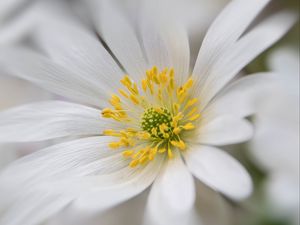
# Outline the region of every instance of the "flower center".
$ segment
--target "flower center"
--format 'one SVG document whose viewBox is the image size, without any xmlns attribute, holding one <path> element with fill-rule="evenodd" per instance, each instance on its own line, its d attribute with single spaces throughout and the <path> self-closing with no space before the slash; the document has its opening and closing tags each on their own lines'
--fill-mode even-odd
<svg viewBox="0 0 300 225">
<path fill-rule="evenodd" d="M 173 152 L 177 149 L 184 151 L 186 148 L 186 144 L 182 138 L 182 133 L 187 133 L 195 128 L 194 122 L 200 118 L 197 105 L 198 99 L 190 96 L 189 91 L 193 84 L 193 79 L 188 79 L 186 83 L 181 86 L 177 86 L 174 77 L 174 69 L 158 71 L 156 67 L 154 67 L 146 72 L 146 77 L 142 80 L 140 88 L 132 81 L 128 75 L 125 75 L 121 82 L 126 89 L 119 89 L 119 95 L 113 95 L 109 101 L 113 108 L 104 108 L 101 115 L 105 118 L 110 118 L 118 122 L 123 128 L 118 130 L 108 129 L 103 132 L 104 135 L 117 137 L 118 141 L 109 143 L 109 147 L 113 149 L 123 148 L 123 156 L 131 160 L 129 163 L 130 167 L 135 167 L 138 165 L 143 165 L 154 159 L 157 154 L 167 154 L 168 158 L 173 158 Z"/>
<path fill-rule="evenodd" d="M 171 137 L 172 137 L 173 126 L 171 124 L 172 120 L 172 116 L 168 109 L 162 107 L 160 108 L 152 108 L 152 107 L 146 110 L 145 110 L 145 111 L 142 117 L 141 126 L 143 130 L 148 132 L 151 136 L 152 138 L 163 139 L 167 139 Z"/>
</svg>

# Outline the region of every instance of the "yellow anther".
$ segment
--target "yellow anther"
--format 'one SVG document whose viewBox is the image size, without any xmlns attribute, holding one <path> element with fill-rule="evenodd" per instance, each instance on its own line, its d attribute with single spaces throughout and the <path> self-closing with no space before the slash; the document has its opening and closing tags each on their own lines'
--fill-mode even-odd
<svg viewBox="0 0 300 225">
<path fill-rule="evenodd" d="M 112 130 L 107 129 L 109 130 L 104 130 L 103 133 L 104 135 L 111 136 L 119 137 L 122 135 L 116 131 Z"/>
<path fill-rule="evenodd" d="M 159 79 L 160 83 L 164 84 L 167 83 L 168 79 L 166 73 L 167 72 L 162 72 L 161 74 L 160 72 Z"/>
<path fill-rule="evenodd" d="M 126 87 L 130 87 L 132 83 L 128 75 L 126 75 L 119 81 Z"/>
<path fill-rule="evenodd" d="M 164 113 L 162 109 L 158 107 L 154 109 L 155 111 L 161 114 L 163 114 Z"/>
<path fill-rule="evenodd" d="M 130 97 L 131 101 L 135 104 L 138 105 L 139 103 L 139 101 L 136 96 L 131 94 Z"/>
<path fill-rule="evenodd" d="M 183 87 L 179 87 L 176 91 L 177 96 L 178 100 L 185 92 L 185 89 Z"/>
<path fill-rule="evenodd" d="M 144 79 L 142 81 L 142 88 L 145 93 L 147 89 L 147 81 L 148 80 Z"/>
<path fill-rule="evenodd" d="M 170 147 L 169 147 L 167 152 L 168 156 L 169 159 L 170 157 L 170 159 L 174 157 L 173 154 L 173 153 Z"/>
<path fill-rule="evenodd" d="M 188 117 L 189 117 L 196 113 L 198 109 L 199 108 L 195 107 L 193 109 L 192 108 L 190 112 L 185 115 Z"/>
<path fill-rule="evenodd" d="M 174 113 L 177 114 L 180 106 L 178 103 L 174 103 L 173 106 Z"/>
<path fill-rule="evenodd" d="M 123 152 L 122 151 L 122 155 L 125 157 L 131 157 L 134 153 L 134 151 L 132 150 L 127 150 Z"/>
<path fill-rule="evenodd" d="M 162 153 L 166 152 L 166 148 L 160 148 L 158 151 L 158 153 Z"/>
<path fill-rule="evenodd" d="M 158 69 L 155 65 L 152 69 L 153 74 L 157 74 L 158 73 Z"/>
<path fill-rule="evenodd" d="M 130 92 L 134 95 L 139 95 L 139 93 L 138 88 L 136 83 L 134 83 L 133 82 L 132 87 L 128 88 Z"/>
<path fill-rule="evenodd" d="M 147 81 L 147 85 L 149 89 L 151 94 L 153 95 L 154 93 L 154 88 L 153 84 L 149 78 Z"/>
<path fill-rule="evenodd" d="M 167 133 L 163 133 L 163 137 L 166 139 L 170 137 L 171 136 Z"/>
<path fill-rule="evenodd" d="M 173 129 L 173 133 L 177 135 L 181 132 L 181 128 L 177 127 Z"/>
<path fill-rule="evenodd" d="M 188 123 L 184 125 L 181 127 L 185 130 L 191 130 L 195 128 L 195 127 L 192 123 Z"/>
<path fill-rule="evenodd" d="M 168 126 L 164 123 L 160 125 L 159 126 L 160 132 L 164 134 L 165 132 L 168 128 Z"/>
<path fill-rule="evenodd" d="M 184 92 L 179 98 L 179 103 L 181 104 L 186 100 L 187 96 L 188 96 L 186 92 Z"/>
<path fill-rule="evenodd" d="M 120 94 L 126 98 L 129 98 L 129 96 L 124 90 L 120 89 L 118 90 Z"/>
<path fill-rule="evenodd" d="M 177 147 L 181 150 L 184 150 L 186 147 L 185 143 L 181 140 L 179 141 L 171 141 L 171 144 L 176 147 Z"/>
<path fill-rule="evenodd" d="M 139 132 L 138 135 L 139 138 L 143 140 L 147 140 L 150 139 L 151 135 L 147 132 Z"/>
<path fill-rule="evenodd" d="M 157 136 L 157 128 L 153 127 L 151 130 L 151 134 L 155 136 Z"/>
<path fill-rule="evenodd" d="M 188 118 L 189 121 L 194 121 L 198 119 L 198 117 L 199 119 L 201 115 L 200 114 L 196 114 Z"/>
<path fill-rule="evenodd" d="M 104 108 L 102 111 L 102 114 L 105 114 L 112 113 L 112 110 L 108 108 Z"/>
<path fill-rule="evenodd" d="M 120 98 L 116 95 L 114 94 L 113 94 L 110 101 L 112 104 L 116 104 L 121 102 Z"/>
<path fill-rule="evenodd" d="M 111 144 L 110 142 L 108 146 L 113 149 L 116 149 L 122 146 L 121 145 L 119 142 L 111 142 Z"/>
<path fill-rule="evenodd" d="M 187 82 L 183 85 L 183 87 L 185 90 L 190 89 L 193 85 L 194 82 L 193 81 L 190 77 Z"/>
<path fill-rule="evenodd" d="M 171 68 L 169 72 L 169 74 L 170 78 L 174 78 L 174 76 L 175 72 L 173 68 Z"/>
<path fill-rule="evenodd" d="M 148 161 L 148 157 L 146 156 L 144 156 L 139 159 L 139 163 L 143 165 Z"/>
<path fill-rule="evenodd" d="M 132 169 L 133 168 L 135 167 L 139 164 L 139 160 L 137 158 L 136 160 L 132 160 L 129 165 Z"/>
<path fill-rule="evenodd" d="M 184 110 L 185 110 L 190 107 L 194 105 L 196 102 L 197 104 L 198 99 L 196 98 L 192 98 L 194 99 L 189 100 L 186 104 L 184 108 Z"/>
<path fill-rule="evenodd" d="M 158 147 L 157 146 L 155 147 L 150 149 L 149 156 L 149 160 L 153 160 L 153 159 L 157 153 Z"/>
</svg>

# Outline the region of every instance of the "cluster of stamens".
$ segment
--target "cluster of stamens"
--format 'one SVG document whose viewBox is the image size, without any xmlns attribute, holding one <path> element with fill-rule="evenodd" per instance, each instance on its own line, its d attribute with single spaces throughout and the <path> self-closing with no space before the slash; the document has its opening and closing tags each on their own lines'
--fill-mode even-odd
<svg viewBox="0 0 300 225">
<path fill-rule="evenodd" d="M 123 156 L 131 160 L 129 164 L 131 168 L 139 165 L 143 165 L 154 159 L 157 154 L 167 154 L 168 158 L 173 158 L 173 152 L 176 148 L 182 151 L 186 150 L 186 143 L 180 138 L 183 132 L 195 129 L 194 121 L 200 118 L 198 111 L 198 107 L 195 106 L 198 100 L 190 97 L 189 92 L 193 84 L 193 80 L 189 79 L 181 86 L 177 86 L 174 77 L 174 69 L 165 69 L 161 71 L 154 67 L 146 72 L 146 77 L 142 80 L 140 90 L 136 83 L 132 81 L 128 75 L 125 75 L 121 82 L 125 89 L 119 89 L 119 95 L 112 95 L 110 102 L 113 108 L 104 108 L 101 115 L 105 118 L 110 118 L 123 124 L 124 129 L 116 130 L 111 129 L 104 131 L 104 135 L 117 137 L 118 141 L 109 143 L 109 147 L 113 149 L 123 148 Z"/>
</svg>

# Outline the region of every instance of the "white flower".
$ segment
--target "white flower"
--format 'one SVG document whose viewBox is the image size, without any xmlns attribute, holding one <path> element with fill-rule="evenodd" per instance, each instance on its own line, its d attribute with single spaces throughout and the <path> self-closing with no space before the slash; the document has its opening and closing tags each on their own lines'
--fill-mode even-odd
<svg viewBox="0 0 300 225">
<path fill-rule="evenodd" d="M 288 47 L 276 49 L 270 56 L 269 65 L 271 69 L 278 73 L 277 78 L 277 86 L 269 91 L 265 98 L 263 98 L 255 119 L 256 132 L 251 144 L 251 152 L 260 166 L 268 172 L 270 176 L 266 186 L 268 195 L 272 206 L 276 211 L 277 215 L 285 217 L 290 215 L 297 225 L 299 220 L 299 52 Z"/>
<path fill-rule="evenodd" d="M 114 57 L 100 43 L 94 33 L 69 18 L 57 21 L 48 21 L 36 31 L 36 40 L 47 57 L 27 49 L 13 48 L 3 48 L 0 52 L 0 64 L 12 73 L 56 93 L 84 104 L 52 101 L 26 105 L 1 113 L 0 120 L 0 140 L 21 142 L 45 140 L 72 136 L 75 140 L 49 147 L 22 159 L 9 166 L 0 176 L 0 196 L 4 213 L 0 221 L 0 225 L 36 224 L 59 212 L 72 202 L 73 207 L 84 210 L 92 208 L 102 212 L 139 194 L 153 183 L 148 199 L 147 214 L 154 224 L 199 224 L 194 214 L 195 190 L 193 175 L 209 187 L 235 200 L 246 198 L 251 192 L 252 187 L 249 175 L 239 163 L 218 146 L 243 142 L 252 137 L 252 127 L 245 117 L 253 113 L 253 88 L 257 93 L 262 83 L 269 78 L 268 74 L 251 75 L 228 85 L 238 72 L 259 54 L 282 36 L 295 21 L 294 15 L 286 11 L 274 14 L 249 29 L 253 21 L 269 1 L 265 0 L 257 1 L 236 0 L 231 2 L 222 12 L 211 26 L 204 39 L 191 77 L 189 63 L 190 53 L 187 33 L 180 24 L 161 15 L 152 5 L 153 1 L 146 1 L 144 8 L 140 10 L 138 32 L 129 24 L 124 16 L 107 1 L 101 2 L 101 11 L 94 13 L 97 31 L 112 53 Z"/>
</svg>

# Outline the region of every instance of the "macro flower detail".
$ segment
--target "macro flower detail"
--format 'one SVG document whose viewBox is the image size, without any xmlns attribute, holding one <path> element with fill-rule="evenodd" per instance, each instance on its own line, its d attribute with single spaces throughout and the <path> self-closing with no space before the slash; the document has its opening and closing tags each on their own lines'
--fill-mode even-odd
<svg viewBox="0 0 300 225">
<path fill-rule="evenodd" d="M 198 218 L 196 207 L 196 188 L 194 177 L 203 185 L 234 200 L 242 200 L 252 193 L 252 181 L 246 169 L 226 151 L 222 150 L 223 146 L 244 142 L 253 136 L 253 126 L 247 118 L 255 113 L 254 100 L 269 81 L 271 73 L 259 73 L 233 80 L 245 66 L 284 35 L 295 22 L 295 15 L 289 11 L 278 11 L 259 21 L 255 20 L 270 1 L 233 0 L 224 9 L 211 25 L 202 42 L 196 62 L 192 62 L 189 41 L 189 35 L 185 27 L 162 9 L 157 8 L 157 2 L 145 0 L 141 6 L 137 20 L 131 21 L 111 0 L 98 1 L 88 1 L 90 21 L 94 29 L 61 10 L 62 0 L 53 5 L 46 1 L 40 2 L 51 6 L 37 8 L 37 23 L 31 38 L 33 48 L 18 46 L 6 46 L 0 48 L 0 65 L 7 73 L 31 82 L 64 97 L 61 101 L 38 102 L 17 107 L 0 113 L 0 142 L 33 142 L 58 139 L 59 143 L 38 151 L 12 163 L 0 173 L 0 214 L 0 225 L 38 225 L 70 206 L 84 211 L 92 210 L 102 213 L 136 196 L 149 189 L 145 212 L 155 225 L 200 224 L 199 220 L 191 222 L 187 220 Z"/>
<path fill-rule="evenodd" d="M 119 137 L 119 142 L 110 142 L 109 147 L 115 149 L 122 147 L 129 148 L 123 151 L 123 156 L 127 158 L 131 158 L 130 167 L 134 167 L 140 164 L 142 165 L 153 160 L 158 153 L 161 154 L 167 153 L 169 158 L 173 158 L 173 148 L 177 148 L 183 151 L 186 149 L 186 144 L 182 136 L 195 128 L 195 124 L 200 117 L 197 106 L 198 98 L 191 98 L 189 91 L 193 85 L 193 79 L 188 79 L 182 86 L 178 86 L 174 78 L 175 74 L 174 69 L 158 71 L 156 66 L 146 72 L 146 78 L 142 79 L 140 86 L 133 82 L 127 74 L 121 81 L 125 89 L 119 89 L 119 95 L 112 95 L 110 102 L 114 109 L 106 108 L 101 111 L 104 118 L 110 118 L 121 123 L 125 128 L 121 130 L 103 130 L 105 135 L 110 136 Z"/>
</svg>

